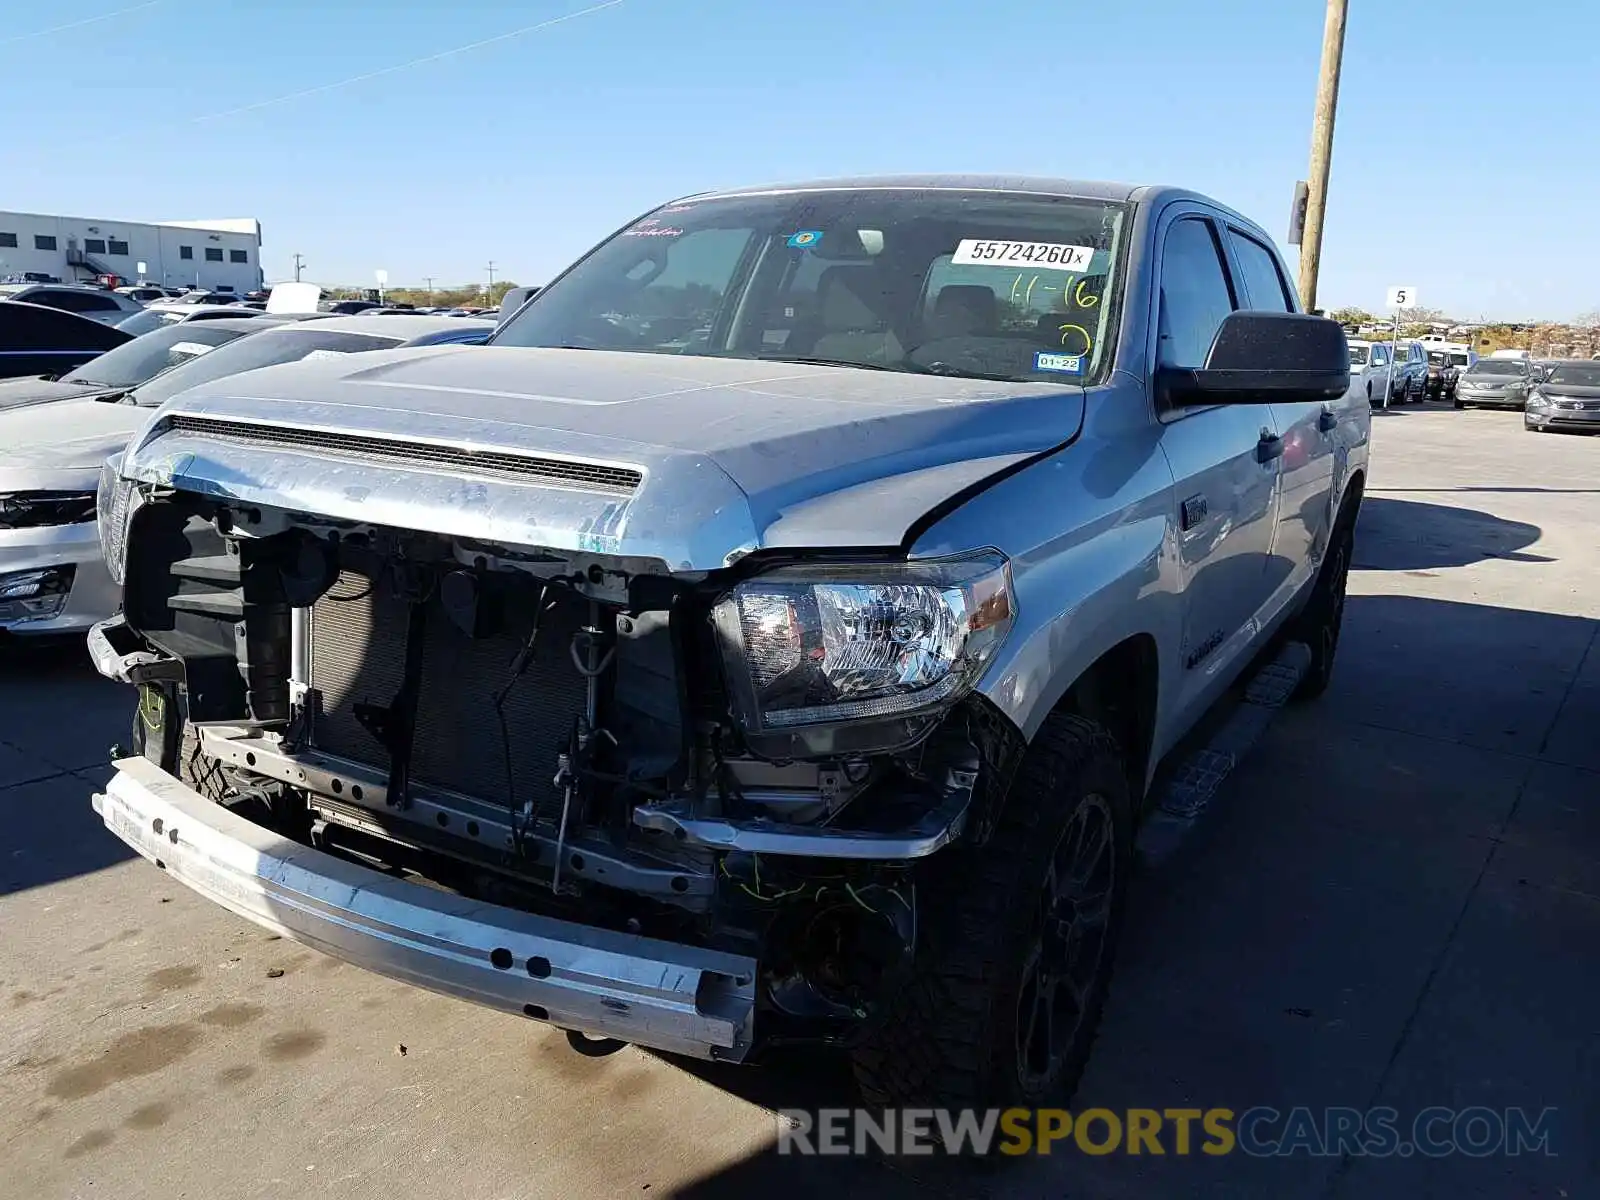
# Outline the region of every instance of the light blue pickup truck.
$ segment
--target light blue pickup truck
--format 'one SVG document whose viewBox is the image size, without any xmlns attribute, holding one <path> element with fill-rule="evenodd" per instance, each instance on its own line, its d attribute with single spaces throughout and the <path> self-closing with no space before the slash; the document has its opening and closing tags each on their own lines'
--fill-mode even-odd
<svg viewBox="0 0 1600 1200">
<path fill-rule="evenodd" d="M 697 195 L 658 208 L 609 237 L 519 309 L 482 348 L 434 347 L 304 361 L 210 382 L 169 399 L 106 469 L 99 492 L 101 538 L 124 608 L 89 636 L 98 668 L 140 690 L 134 744 L 96 805 L 111 830 L 180 882 L 247 919 L 373 971 L 562 1027 L 590 1053 L 628 1042 L 733 1062 L 785 1041 L 847 1050 L 869 1102 L 998 1105 L 1068 1095 L 1084 1065 L 1106 994 L 1135 846 L 1160 762 L 1255 662 L 1294 652 L 1291 686 L 1307 697 L 1326 687 L 1337 647 L 1372 420 L 1338 325 L 1300 312 L 1281 259 L 1260 227 L 1206 197 L 1177 189 L 1020 178 L 926 177 L 842 180 Z"/>
</svg>

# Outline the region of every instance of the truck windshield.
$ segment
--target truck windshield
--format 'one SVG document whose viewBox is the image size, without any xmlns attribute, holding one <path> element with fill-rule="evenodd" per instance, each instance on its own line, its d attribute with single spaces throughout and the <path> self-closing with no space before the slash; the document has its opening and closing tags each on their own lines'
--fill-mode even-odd
<svg viewBox="0 0 1600 1200">
<path fill-rule="evenodd" d="M 669 205 L 613 236 L 537 296 L 493 336 L 492 344 L 803 362 L 1017 381 L 1080 381 L 1103 372 L 1109 362 L 1126 210 L 1122 204 L 1084 199 L 986 192 L 858 189 L 771 193 L 693 200 Z"/>
<path fill-rule="evenodd" d="M 1369 358 L 1369 347 L 1365 346 L 1350 345 L 1349 349 L 1351 365 L 1367 365 Z"/>
</svg>

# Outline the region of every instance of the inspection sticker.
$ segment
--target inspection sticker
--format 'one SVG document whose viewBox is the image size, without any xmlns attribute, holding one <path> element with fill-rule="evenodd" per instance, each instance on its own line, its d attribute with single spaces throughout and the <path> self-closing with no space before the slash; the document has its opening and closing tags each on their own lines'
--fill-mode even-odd
<svg viewBox="0 0 1600 1200">
<path fill-rule="evenodd" d="M 786 245 L 791 248 L 807 248 L 815 245 L 823 238 L 823 232 L 816 230 L 803 230 L 790 235 L 787 240 Z"/>
<path fill-rule="evenodd" d="M 1082 356 L 1043 352 L 1038 352 L 1034 359 L 1034 370 L 1040 372 L 1052 372 L 1078 374 L 1082 374 Z"/>
<path fill-rule="evenodd" d="M 1086 271 L 1095 252 L 1092 248 L 1066 244 L 1015 241 L 963 239 L 959 243 L 951 259 L 953 265 L 988 265 L 1021 266 L 1069 271 Z"/>
<path fill-rule="evenodd" d="M 175 343 L 168 350 L 173 355 L 181 355 L 193 357 L 205 354 L 214 347 L 208 344 L 184 341 Z"/>
</svg>

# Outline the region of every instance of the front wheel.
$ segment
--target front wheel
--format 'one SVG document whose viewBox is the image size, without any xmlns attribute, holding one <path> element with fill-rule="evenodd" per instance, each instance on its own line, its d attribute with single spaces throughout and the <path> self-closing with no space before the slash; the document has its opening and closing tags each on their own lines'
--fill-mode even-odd
<svg viewBox="0 0 1600 1200">
<path fill-rule="evenodd" d="M 1355 510 L 1353 506 L 1339 517 L 1311 597 L 1302 613 L 1296 618 L 1289 635 L 1293 639 L 1305 642 L 1311 650 L 1311 662 L 1296 692 L 1298 699 L 1313 699 L 1322 695 L 1329 685 L 1340 638 L 1347 593 L 1348 576 L 1354 541 Z"/>
<path fill-rule="evenodd" d="M 1102 727 L 1074 715 L 1052 714 L 1025 753 L 995 833 L 981 848 L 958 844 L 932 859 L 916 891 L 923 928 L 912 978 L 891 998 L 884 1021 L 852 1055 L 855 1075 L 863 1100 L 870 1106 L 1004 1107 L 1070 1099 L 1090 1055 L 1109 985 L 1133 856 L 1133 807 L 1125 765 L 1117 744 Z"/>
</svg>

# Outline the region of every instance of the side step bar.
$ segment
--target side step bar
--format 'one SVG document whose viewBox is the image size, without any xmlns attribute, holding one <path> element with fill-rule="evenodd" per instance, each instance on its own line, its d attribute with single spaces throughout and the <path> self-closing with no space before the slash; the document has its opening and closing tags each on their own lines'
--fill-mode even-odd
<svg viewBox="0 0 1600 1200">
<path fill-rule="evenodd" d="M 1158 865 L 1171 857 L 1210 807 L 1223 781 L 1261 738 L 1280 709 L 1288 702 L 1310 667 L 1311 649 L 1302 642 L 1286 643 L 1275 660 L 1261 668 L 1246 685 L 1244 699 L 1207 744 L 1194 750 L 1178 767 L 1160 793 L 1156 805 L 1139 832 L 1138 851 L 1146 865 Z"/>
</svg>

